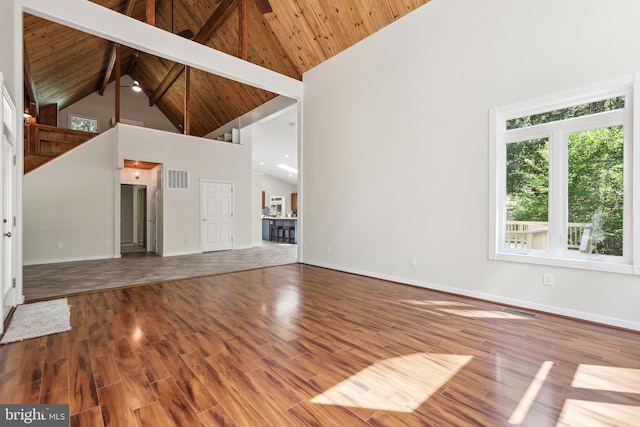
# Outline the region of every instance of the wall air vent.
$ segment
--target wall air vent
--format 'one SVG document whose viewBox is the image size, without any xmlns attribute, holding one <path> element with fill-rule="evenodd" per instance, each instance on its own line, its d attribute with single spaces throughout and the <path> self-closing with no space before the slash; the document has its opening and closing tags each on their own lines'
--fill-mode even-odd
<svg viewBox="0 0 640 427">
<path fill-rule="evenodd" d="M 170 189 L 189 190 L 189 172 L 185 170 L 167 169 L 168 176 L 167 177 L 167 188 Z"/>
</svg>

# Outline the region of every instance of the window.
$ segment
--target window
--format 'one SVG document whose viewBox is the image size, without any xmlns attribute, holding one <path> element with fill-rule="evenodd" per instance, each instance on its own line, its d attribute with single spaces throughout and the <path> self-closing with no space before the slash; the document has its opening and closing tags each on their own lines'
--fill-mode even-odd
<svg viewBox="0 0 640 427">
<path fill-rule="evenodd" d="M 98 120 L 94 119 L 82 117 L 72 115 L 70 118 L 70 129 L 88 132 L 92 132 L 97 133 L 98 131 Z"/>
<path fill-rule="evenodd" d="M 493 109 L 491 113 L 491 192 L 490 258 L 496 259 L 640 274 L 640 254 L 632 254 L 633 246 L 640 243 L 633 241 L 633 217 L 637 216 L 636 227 L 640 226 L 640 213 L 632 210 L 633 198 L 640 199 L 637 185 L 630 185 L 640 180 L 640 171 L 633 175 L 633 152 L 638 153 L 640 146 L 636 149 L 633 135 L 634 79 L 626 78 L 593 87 L 515 105 Z"/>
</svg>

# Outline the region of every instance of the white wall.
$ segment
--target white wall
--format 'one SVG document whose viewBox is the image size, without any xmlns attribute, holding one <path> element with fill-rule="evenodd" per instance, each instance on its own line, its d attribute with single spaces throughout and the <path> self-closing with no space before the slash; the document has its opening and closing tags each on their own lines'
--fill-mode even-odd
<svg viewBox="0 0 640 427">
<path fill-rule="evenodd" d="M 129 159 L 162 163 L 165 179 L 163 183 L 163 255 L 174 255 L 200 252 L 200 180 L 232 182 L 234 187 L 234 249 L 251 247 L 251 144 L 233 144 L 120 124 L 118 128 L 119 139 L 118 160 Z M 166 169 L 189 170 L 189 190 L 166 190 Z"/>
<path fill-rule="evenodd" d="M 13 1 L 2 1 L 0 4 L 0 39 L 2 43 L 0 50 L 0 68 L 7 82 L 7 88 L 13 100 L 16 100 L 15 82 L 16 80 L 14 55 L 16 54 L 15 49 L 16 45 L 15 36 L 15 28 L 17 24 L 14 21 L 14 17 L 15 5 Z M 22 96 L 21 92 L 17 93 Z"/>
<path fill-rule="evenodd" d="M 635 276 L 494 261 L 488 260 L 488 109 L 624 75 L 640 70 L 639 35 L 640 2 L 633 0 L 596 1 L 592 0 L 489 0 L 481 2 L 458 0 L 434 0 L 304 75 L 303 143 L 304 241 L 304 262 L 342 269 L 627 327 L 640 329 L 640 280 Z M 544 272 L 555 274 L 555 286 L 542 286 Z M 410 266 L 409 256 L 416 256 L 417 266 Z"/>
<path fill-rule="evenodd" d="M 119 189 L 115 192 L 114 182 L 120 179 L 115 169 L 116 151 L 116 133 L 112 129 L 86 143 L 25 175 L 23 181 L 24 265 L 56 262 L 108 258 L 112 258 L 116 252 L 119 253 L 119 235 L 115 238 L 115 224 L 114 197 L 120 197 Z"/>
<path fill-rule="evenodd" d="M 111 118 L 115 116 L 115 82 L 111 82 L 106 88 L 102 97 L 97 91 L 73 104 L 59 111 L 58 122 L 60 127 L 69 128 L 69 117 L 74 115 L 98 120 L 98 131 L 102 132 L 112 127 Z M 131 120 L 144 123 L 144 127 L 172 132 L 177 132 L 176 128 L 156 106 L 149 106 L 149 98 L 142 92 L 135 92 L 129 87 L 121 87 L 121 105 L 120 115 L 121 119 Z M 121 85 L 131 87 L 132 79 L 126 75 L 121 78 Z"/>
</svg>

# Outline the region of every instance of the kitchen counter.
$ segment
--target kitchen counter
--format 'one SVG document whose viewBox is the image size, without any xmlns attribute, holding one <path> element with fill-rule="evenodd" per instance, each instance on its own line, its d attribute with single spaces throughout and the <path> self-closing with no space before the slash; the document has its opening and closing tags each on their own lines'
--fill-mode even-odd
<svg viewBox="0 0 640 427">
<path fill-rule="evenodd" d="M 262 216 L 262 219 L 265 220 L 270 220 L 283 221 L 281 220 L 288 221 L 296 221 L 297 219 L 297 217 L 285 217 L 277 216 L 279 217 L 267 216 Z"/>
<path fill-rule="evenodd" d="M 281 226 L 285 226 L 293 227 L 292 233 L 294 241 L 293 244 L 297 243 L 297 234 L 296 230 L 297 224 L 297 217 L 282 217 L 262 216 L 262 238 L 267 241 L 271 240 L 271 225 Z"/>
</svg>

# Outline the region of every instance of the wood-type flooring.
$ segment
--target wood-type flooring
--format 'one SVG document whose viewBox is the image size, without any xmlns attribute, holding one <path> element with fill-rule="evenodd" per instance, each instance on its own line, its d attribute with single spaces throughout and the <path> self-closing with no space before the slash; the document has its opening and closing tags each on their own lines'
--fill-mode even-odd
<svg viewBox="0 0 640 427">
<path fill-rule="evenodd" d="M 499 305 L 300 264 L 289 265 L 110 290 L 70 296 L 72 331 L 0 346 L 0 403 L 69 403 L 72 426 L 427 426 L 639 426 L 640 414 L 640 334 L 548 315 L 531 318 L 505 313 Z"/>
</svg>

